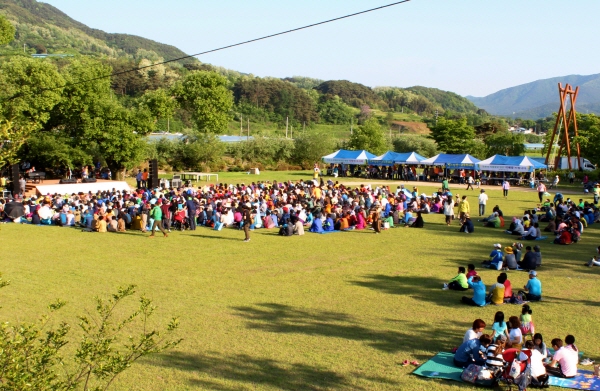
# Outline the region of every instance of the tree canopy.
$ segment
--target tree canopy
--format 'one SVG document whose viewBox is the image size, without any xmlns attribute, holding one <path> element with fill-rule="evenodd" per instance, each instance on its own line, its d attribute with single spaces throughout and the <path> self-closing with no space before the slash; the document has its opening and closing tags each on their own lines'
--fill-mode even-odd
<svg viewBox="0 0 600 391">
<path fill-rule="evenodd" d="M 349 148 L 357 150 L 366 150 L 377 155 L 382 154 L 388 150 L 390 146 L 382 127 L 375 118 L 370 118 L 365 121 L 363 125 L 359 126 L 352 134 L 349 141 Z"/>
</svg>

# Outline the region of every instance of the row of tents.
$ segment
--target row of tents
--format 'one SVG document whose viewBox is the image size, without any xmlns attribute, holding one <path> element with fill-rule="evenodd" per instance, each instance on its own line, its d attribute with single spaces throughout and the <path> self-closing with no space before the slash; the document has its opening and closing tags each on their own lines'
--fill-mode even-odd
<svg viewBox="0 0 600 391">
<path fill-rule="evenodd" d="M 365 150 L 354 151 L 350 150 L 339 150 L 331 154 L 322 157 L 322 162 L 330 164 L 365 165 L 386 166 L 390 166 L 402 164 L 407 165 L 418 165 L 443 166 L 447 169 L 466 169 L 486 171 L 515 172 L 531 172 L 541 169 L 547 169 L 546 165 L 525 156 L 512 156 L 496 155 L 484 160 L 480 160 L 468 154 L 439 154 L 430 158 L 426 158 L 414 152 L 404 153 L 400 153 L 389 151 L 379 156 L 377 156 Z"/>
</svg>

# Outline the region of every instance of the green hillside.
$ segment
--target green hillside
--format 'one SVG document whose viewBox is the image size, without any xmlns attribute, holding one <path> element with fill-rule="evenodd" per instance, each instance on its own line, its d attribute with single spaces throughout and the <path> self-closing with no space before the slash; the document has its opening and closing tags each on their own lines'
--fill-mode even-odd
<svg viewBox="0 0 600 391">
<path fill-rule="evenodd" d="M 16 27 L 15 40 L 7 47 L 0 51 L 3 55 L 10 54 L 10 50 L 22 52 L 24 44 L 30 53 L 67 53 L 89 55 L 108 58 L 119 58 L 123 57 L 135 59 L 146 58 L 153 60 L 160 58 L 168 59 L 182 57 L 185 53 L 173 46 L 160 43 L 144 38 L 132 35 L 122 34 L 112 34 L 96 29 L 91 28 L 73 19 L 58 9 L 48 4 L 32 0 L 0 0 L 0 13 L 6 16 Z M 192 58 L 181 62 L 198 62 Z"/>
<path fill-rule="evenodd" d="M 521 118 L 540 118 L 548 116 L 557 111 L 559 106 L 558 87 L 559 82 L 563 84 L 569 83 L 574 87 L 579 86 L 580 90 L 577 101 L 577 105 L 581 112 L 598 112 L 597 109 L 600 104 L 600 74 L 583 76 L 579 75 L 571 75 L 540 80 L 502 90 L 485 97 L 468 97 L 469 100 L 479 107 L 495 115 L 514 115 Z"/>
</svg>

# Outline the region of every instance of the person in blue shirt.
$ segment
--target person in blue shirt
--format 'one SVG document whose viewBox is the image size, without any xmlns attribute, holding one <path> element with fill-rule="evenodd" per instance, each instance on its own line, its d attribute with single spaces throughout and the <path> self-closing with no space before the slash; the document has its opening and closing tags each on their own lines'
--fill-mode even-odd
<svg viewBox="0 0 600 391">
<path fill-rule="evenodd" d="M 333 215 L 329 215 L 326 220 L 324 225 L 323 226 L 323 230 L 329 232 L 335 231 L 334 230 L 334 222 L 332 216 Z"/>
<path fill-rule="evenodd" d="M 467 281 L 469 288 L 473 288 L 473 297 L 471 298 L 464 295 L 461 300 L 462 303 L 474 306 L 484 306 L 486 303 L 486 286 L 481 280 L 481 276 L 471 276 Z"/>
<path fill-rule="evenodd" d="M 526 284 L 524 288 L 527 292 L 526 294 L 527 300 L 532 301 L 540 301 L 542 296 L 542 286 L 541 281 L 537 279 L 537 273 L 534 269 L 529 272 L 529 280 L 527 284 Z"/>
<path fill-rule="evenodd" d="M 491 338 L 488 334 L 484 334 L 478 339 L 472 339 L 460 345 L 455 354 L 454 359 L 454 365 L 461 368 L 464 368 L 471 364 L 484 365 L 486 360 L 484 353 L 483 354 L 482 348 L 487 348 L 491 343 Z"/>
<path fill-rule="evenodd" d="M 494 244 L 494 249 L 490 254 L 490 259 L 487 261 L 481 262 L 483 266 L 498 270 L 502 269 L 504 255 L 501 249 L 502 248 L 501 244 L 497 243 L 498 244 Z"/>
<path fill-rule="evenodd" d="M 309 231 L 315 233 L 320 233 L 324 232 L 321 219 L 318 217 L 314 219 L 314 220 Z"/>
</svg>

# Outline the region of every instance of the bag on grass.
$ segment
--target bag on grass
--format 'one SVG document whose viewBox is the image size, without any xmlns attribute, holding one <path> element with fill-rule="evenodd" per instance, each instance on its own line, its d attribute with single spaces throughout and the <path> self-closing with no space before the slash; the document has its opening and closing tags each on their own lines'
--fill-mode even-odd
<svg viewBox="0 0 600 391">
<path fill-rule="evenodd" d="M 514 379 L 518 377 L 521 373 L 521 363 L 519 360 L 515 359 L 512 363 L 510 367 L 509 374 L 510 377 Z"/>
<path fill-rule="evenodd" d="M 470 364 L 467 368 L 464 369 L 461 375 L 461 379 L 466 382 L 471 383 L 475 383 L 482 368 L 482 366 L 479 366 L 474 364 Z"/>
</svg>

